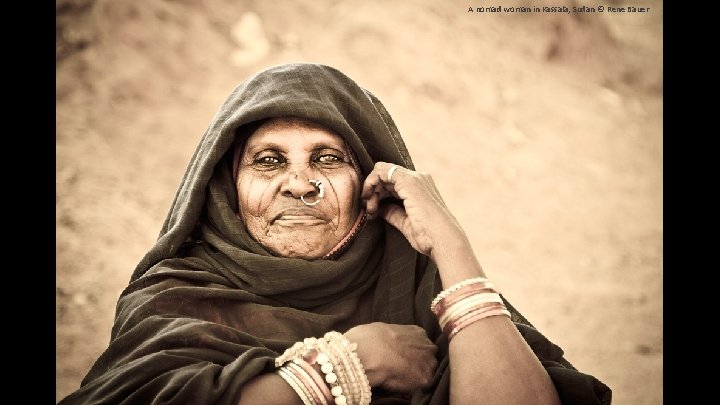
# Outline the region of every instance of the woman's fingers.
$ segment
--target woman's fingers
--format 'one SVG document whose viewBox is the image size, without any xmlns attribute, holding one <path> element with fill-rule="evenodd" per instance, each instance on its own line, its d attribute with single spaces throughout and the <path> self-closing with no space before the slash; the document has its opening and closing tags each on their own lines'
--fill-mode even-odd
<svg viewBox="0 0 720 405">
<path fill-rule="evenodd" d="M 397 165 L 384 162 L 377 162 L 373 170 L 364 181 L 361 193 L 361 199 L 365 201 L 365 208 L 369 215 L 373 215 L 377 213 L 380 206 L 380 201 L 386 198 L 391 197 L 398 198 L 393 182 L 397 180 L 399 170 L 408 170 Z M 387 182 L 390 168 L 395 168 L 390 179 L 391 182 Z"/>
<path fill-rule="evenodd" d="M 365 200 L 365 204 L 366 206 L 365 208 L 367 213 L 372 216 L 375 215 L 378 209 L 379 205 L 380 198 L 378 194 L 374 193 L 372 193 L 369 199 Z"/>
<path fill-rule="evenodd" d="M 371 218 L 380 217 L 401 232 L 414 249 L 421 253 L 432 257 L 435 246 L 439 243 L 444 243 L 451 238 L 464 240 L 464 232 L 446 206 L 431 176 L 427 173 L 414 171 L 386 162 L 377 162 L 363 184 L 361 195 L 366 205 L 366 209 Z M 390 196 L 400 202 L 385 204 L 381 202 Z"/>
<path fill-rule="evenodd" d="M 407 220 L 407 214 L 404 208 L 398 205 L 394 204 L 390 204 L 383 206 L 380 210 L 379 215 L 386 221 L 401 232 L 405 231 L 405 224 Z"/>
<path fill-rule="evenodd" d="M 389 186 L 395 183 L 400 175 L 400 172 L 409 172 L 409 170 L 398 165 L 385 162 L 377 162 L 371 172 L 367 177 L 363 184 L 361 195 L 362 199 L 369 199 L 372 193 L 378 191 L 378 187 L 387 189 L 391 189 Z M 396 167 L 392 174 L 392 177 L 388 180 L 389 169 Z"/>
<path fill-rule="evenodd" d="M 378 184 L 373 192 L 371 193 L 369 198 L 365 200 L 365 208 L 369 215 L 372 215 L 376 214 L 380 207 L 380 202 L 384 199 L 388 197 L 392 196 L 392 192 L 384 188 L 382 184 Z"/>
</svg>

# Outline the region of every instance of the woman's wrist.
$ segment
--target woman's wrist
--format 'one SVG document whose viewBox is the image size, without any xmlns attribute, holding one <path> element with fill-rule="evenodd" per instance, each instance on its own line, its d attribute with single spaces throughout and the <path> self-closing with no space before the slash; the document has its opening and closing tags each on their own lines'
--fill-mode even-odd
<svg viewBox="0 0 720 405">
<path fill-rule="evenodd" d="M 371 346 L 368 341 L 361 332 L 361 328 L 353 327 L 344 333 L 344 336 L 349 340 L 358 344 L 356 351 L 355 351 L 359 359 L 362 364 L 369 383 L 371 387 L 379 386 L 383 384 L 387 378 L 386 373 L 383 372 L 383 367 L 379 366 L 383 363 L 376 358 L 377 351 L 373 350 L 367 350 Z"/>
<path fill-rule="evenodd" d="M 433 262 L 437 265 L 443 285 L 447 287 L 466 279 L 477 277 L 485 277 L 485 274 L 478 260 L 467 237 L 463 235 L 443 240 L 434 247 L 431 256 Z"/>
<path fill-rule="evenodd" d="M 311 337 L 295 343 L 275 359 L 276 373 L 282 377 L 295 391 L 304 403 L 318 403 L 327 402 L 334 399 L 336 405 L 356 404 L 365 405 L 370 403 L 372 393 L 370 384 L 361 361 L 356 352 L 357 343 L 352 342 L 344 335 L 335 331 L 329 331 L 320 338 Z M 322 374 L 318 374 L 316 364 L 320 366 L 320 370 Z"/>
</svg>

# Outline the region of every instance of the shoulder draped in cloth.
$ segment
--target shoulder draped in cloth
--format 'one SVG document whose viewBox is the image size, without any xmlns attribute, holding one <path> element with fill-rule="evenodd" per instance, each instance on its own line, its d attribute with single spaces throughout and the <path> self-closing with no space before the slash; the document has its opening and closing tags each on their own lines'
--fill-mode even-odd
<svg viewBox="0 0 720 405">
<path fill-rule="evenodd" d="M 129 284 L 119 297 L 109 346 L 88 372 L 79 389 L 61 401 L 61 405 L 97 403 L 110 404 L 235 404 L 242 385 L 261 373 L 274 371 L 273 359 L 298 340 L 334 330 L 342 332 L 358 323 L 379 322 L 420 325 L 438 346 L 439 366 L 431 386 L 409 397 L 373 390 L 373 403 L 445 404 L 448 399 L 449 375 L 447 343 L 428 305 L 441 288 L 437 267 L 423 255 L 417 253 L 396 229 L 380 220 L 368 221 L 344 252 L 332 261 L 276 257 L 253 239 L 236 215 L 237 199 L 232 173 L 232 151 L 258 122 L 269 118 L 293 116 L 315 121 L 342 136 L 354 152 L 363 174 L 369 173 L 377 160 L 414 168 L 395 123 L 379 100 L 337 69 L 317 64 L 300 63 L 274 66 L 247 79 L 232 92 L 212 120 L 190 162 L 157 241 L 134 270 Z M 562 350 L 546 339 L 507 302 L 517 327 L 550 374 L 564 404 L 610 404 L 611 390 L 596 378 L 577 371 L 563 357 Z"/>
</svg>

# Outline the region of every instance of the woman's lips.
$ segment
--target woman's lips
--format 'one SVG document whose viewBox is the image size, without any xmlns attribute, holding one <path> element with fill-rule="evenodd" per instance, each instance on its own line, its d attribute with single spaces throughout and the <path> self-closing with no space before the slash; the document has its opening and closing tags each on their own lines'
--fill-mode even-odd
<svg viewBox="0 0 720 405">
<path fill-rule="evenodd" d="M 283 215 L 275 220 L 275 224 L 283 226 L 290 226 L 303 225 L 307 226 L 325 224 L 326 221 L 315 216 L 309 215 Z"/>
<path fill-rule="evenodd" d="M 273 222 L 278 225 L 285 226 L 308 226 L 324 224 L 328 222 L 328 221 L 321 212 L 313 209 L 303 208 L 289 208 L 282 211 L 274 218 Z"/>
</svg>

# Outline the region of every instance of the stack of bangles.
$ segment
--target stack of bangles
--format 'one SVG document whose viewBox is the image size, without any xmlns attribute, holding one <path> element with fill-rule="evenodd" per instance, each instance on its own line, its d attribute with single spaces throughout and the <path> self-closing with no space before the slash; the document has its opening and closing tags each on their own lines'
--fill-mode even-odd
<svg viewBox="0 0 720 405">
<path fill-rule="evenodd" d="M 437 317 L 443 333 L 447 335 L 449 341 L 461 330 L 471 324 L 487 317 L 500 315 L 511 316 L 500 295 L 495 289 L 494 284 L 484 277 L 478 277 L 465 280 L 454 285 L 439 293 L 431 303 L 430 309 Z"/>
<path fill-rule="evenodd" d="M 299 396 L 305 405 L 357 405 L 366 405 L 370 403 L 371 397 L 371 388 L 363 367 L 356 353 L 357 344 L 349 342 L 347 338 L 338 332 L 332 331 L 327 333 L 321 338 L 308 338 L 296 343 L 275 359 L 276 373 L 286 381 Z M 319 364 L 322 375 L 312 365 Z"/>
</svg>

